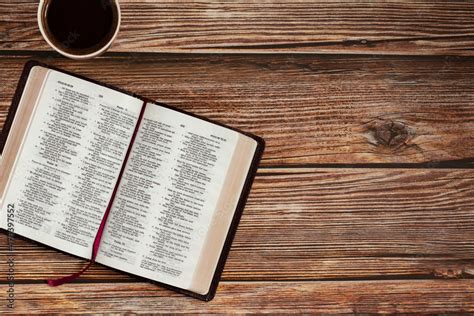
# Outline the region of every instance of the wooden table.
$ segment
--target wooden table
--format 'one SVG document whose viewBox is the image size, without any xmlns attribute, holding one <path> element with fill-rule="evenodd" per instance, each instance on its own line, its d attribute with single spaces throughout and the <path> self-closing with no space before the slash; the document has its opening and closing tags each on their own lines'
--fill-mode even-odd
<svg viewBox="0 0 474 316">
<path fill-rule="evenodd" d="M 0 125 L 4 122 L 23 64 L 32 58 L 115 85 L 265 137 L 268 145 L 215 298 L 210 304 L 192 299 L 96 265 L 77 282 L 51 289 L 42 280 L 78 271 L 84 262 L 20 238 L 15 239 L 16 312 L 198 312 L 215 313 L 238 312 L 402 313 L 474 312 L 474 2 L 415 2 L 401 1 L 353 3 L 317 1 L 122 1 L 123 25 L 117 41 L 109 53 L 89 61 L 72 61 L 53 53 L 41 37 L 36 24 L 37 0 L 4 0 L 0 2 Z M 6 235 L 1 233 L 1 288 L 6 290 Z M 1 289 L 0 313 L 7 312 Z"/>
</svg>

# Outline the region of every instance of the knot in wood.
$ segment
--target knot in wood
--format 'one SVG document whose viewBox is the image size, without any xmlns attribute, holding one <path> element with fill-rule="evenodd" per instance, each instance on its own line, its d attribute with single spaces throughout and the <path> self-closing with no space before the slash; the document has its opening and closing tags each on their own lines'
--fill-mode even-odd
<svg viewBox="0 0 474 316">
<path fill-rule="evenodd" d="M 398 122 L 390 120 L 382 120 L 384 121 L 377 122 L 372 128 L 375 140 L 380 144 L 389 147 L 393 149 L 399 147 L 407 142 L 409 137 L 409 130 L 406 125 L 401 122 Z"/>
</svg>

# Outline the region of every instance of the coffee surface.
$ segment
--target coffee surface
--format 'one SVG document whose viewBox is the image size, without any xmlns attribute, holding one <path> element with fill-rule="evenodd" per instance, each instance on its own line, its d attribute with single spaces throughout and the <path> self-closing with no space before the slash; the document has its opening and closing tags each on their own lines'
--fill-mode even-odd
<svg viewBox="0 0 474 316">
<path fill-rule="evenodd" d="M 93 49 L 107 44 L 112 37 L 117 23 L 115 5 L 113 1 L 103 0 L 51 0 L 45 12 L 46 16 L 47 27 L 56 44 L 69 51 Z"/>
</svg>

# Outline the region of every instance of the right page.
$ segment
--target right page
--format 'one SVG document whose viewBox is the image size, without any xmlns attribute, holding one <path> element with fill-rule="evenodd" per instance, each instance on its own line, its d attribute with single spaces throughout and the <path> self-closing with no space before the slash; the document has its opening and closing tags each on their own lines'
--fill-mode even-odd
<svg viewBox="0 0 474 316">
<path fill-rule="evenodd" d="M 146 108 L 110 213 L 101 243 L 97 261 L 109 266 L 154 280 L 201 294 L 207 294 L 239 198 L 257 146 L 256 141 L 235 131 L 165 107 L 149 103 Z"/>
</svg>

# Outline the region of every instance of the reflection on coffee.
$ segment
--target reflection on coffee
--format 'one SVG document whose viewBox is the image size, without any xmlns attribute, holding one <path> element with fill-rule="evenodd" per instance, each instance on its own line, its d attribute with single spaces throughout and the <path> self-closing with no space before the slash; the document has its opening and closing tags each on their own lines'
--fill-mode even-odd
<svg viewBox="0 0 474 316">
<path fill-rule="evenodd" d="M 55 46 L 69 53 L 78 55 L 91 53 L 96 51 L 103 47 L 112 39 L 118 24 L 118 14 L 115 2 L 108 0 L 50 0 L 44 8 L 42 16 L 48 36 Z"/>
</svg>

